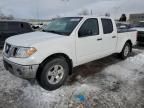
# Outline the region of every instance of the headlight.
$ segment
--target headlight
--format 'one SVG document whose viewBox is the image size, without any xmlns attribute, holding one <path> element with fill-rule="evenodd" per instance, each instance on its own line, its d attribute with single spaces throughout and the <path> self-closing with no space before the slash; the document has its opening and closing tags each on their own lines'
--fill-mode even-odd
<svg viewBox="0 0 144 108">
<path fill-rule="evenodd" d="M 21 48 L 17 48 L 17 50 L 15 52 L 14 57 L 21 58 L 25 58 L 29 57 L 35 53 L 37 51 L 36 48 L 31 47 L 33 48 L 27 48 L 19 47 Z"/>
</svg>

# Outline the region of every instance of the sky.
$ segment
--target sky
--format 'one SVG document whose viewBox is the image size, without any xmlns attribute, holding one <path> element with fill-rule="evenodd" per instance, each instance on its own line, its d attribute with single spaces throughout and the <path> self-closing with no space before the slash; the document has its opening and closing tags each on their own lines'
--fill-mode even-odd
<svg viewBox="0 0 144 108">
<path fill-rule="evenodd" d="M 27 18 L 42 19 L 46 19 L 50 17 L 59 16 L 72 15 L 76 15 L 82 11 L 82 10 L 86 10 L 90 11 L 92 10 L 94 15 L 96 15 L 101 16 L 106 14 L 104 13 L 110 13 L 112 17 L 121 17 L 119 16 L 123 13 L 129 14 L 130 13 L 139 13 L 144 12 L 144 0 L 0 0 L 0 9 L 4 14 L 8 15 L 12 14 L 14 16 L 18 18 Z"/>
</svg>

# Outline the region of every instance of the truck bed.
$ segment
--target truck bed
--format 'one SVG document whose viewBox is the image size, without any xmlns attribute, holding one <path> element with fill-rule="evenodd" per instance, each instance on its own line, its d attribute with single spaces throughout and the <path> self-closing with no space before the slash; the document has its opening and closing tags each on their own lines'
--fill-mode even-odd
<svg viewBox="0 0 144 108">
<path fill-rule="evenodd" d="M 117 29 L 117 32 L 120 33 L 129 32 L 133 32 L 137 30 L 127 29 Z"/>
<path fill-rule="evenodd" d="M 118 52 L 121 52 L 121 48 L 122 50 L 123 46 L 125 43 L 122 42 L 125 42 L 125 40 L 131 40 L 133 46 L 136 45 L 137 35 L 137 31 L 135 30 L 128 29 L 124 29 L 122 30 L 118 30 L 118 36 L 117 49 Z"/>
</svg>

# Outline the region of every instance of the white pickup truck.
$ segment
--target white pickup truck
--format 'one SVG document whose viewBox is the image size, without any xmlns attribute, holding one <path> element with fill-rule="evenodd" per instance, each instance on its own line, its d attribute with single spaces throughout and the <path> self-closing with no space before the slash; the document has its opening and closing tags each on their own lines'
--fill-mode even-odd
<svg viewBox="0 0 144 108">
<path fill-rule="evenodd" d="M 91 61 L 105 57 L 114 53 L 119 53 L 122 59 L 126 59 L 132 50 L 132 46 L 136 44 L 136 40 L 137 32 L 130 30 L 117 30 L 117 28 L 114 20 L 106 17 L 79 16 L 77 17 L 65 17 L 53 20 L 47 26 L 42 32 L 34 32 L 15 36 L 11 37 L 6 40 L 3 52 L 3 60 L 5 68 L 13 74 L 21 78 L 28 79 L 36 79 L 43 88 L 49 90 L 54 90 L 58 88 L 63 85 L 67 78 L 72 72 L 72 68 Z"/>
</svg>

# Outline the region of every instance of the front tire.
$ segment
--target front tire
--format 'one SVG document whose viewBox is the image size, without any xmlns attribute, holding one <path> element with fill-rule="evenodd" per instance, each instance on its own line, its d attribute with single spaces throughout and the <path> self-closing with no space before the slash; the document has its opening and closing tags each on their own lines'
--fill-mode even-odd
<svg viewBox="0 0 144 108">
<path fill-rule="evenodd" d="M 125 59 L 130 55 L 131 49 L 132 48 L 130 44 L 128 43 L 126 43 L 123 48 L 122 52 L 120 54 L 121 59 Z"/>
<path fill-rule="evenodd" d="M 68 63 L 66 62 L 65 58 L 61 57 L 57 58 L 56 58 L 49 61 L 45 64 L 39 77 L 38 82 L 40 83 L 41 87 L 47 90 L 51 90 L 49 91 L 57 89 L 63 85 L 67 78 L 68 77 L 69 69 Z"/>
</svg>

